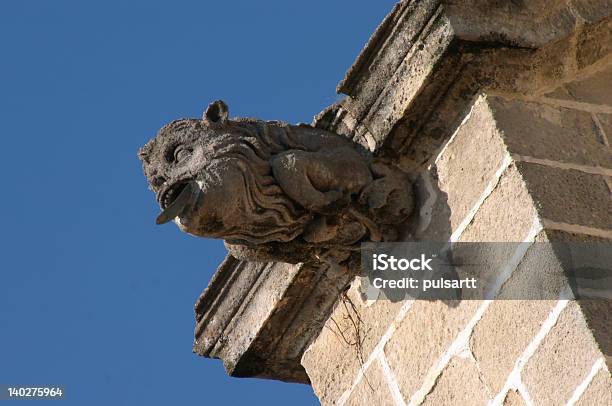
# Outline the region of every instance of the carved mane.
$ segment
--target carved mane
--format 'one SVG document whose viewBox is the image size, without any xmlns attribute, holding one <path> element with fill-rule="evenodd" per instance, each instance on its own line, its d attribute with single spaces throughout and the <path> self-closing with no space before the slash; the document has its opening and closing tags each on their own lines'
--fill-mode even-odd
<svg viewBox="0 0 612 406">
<path fill-rule="evenodd" d="M 208 141 L 215 152 L 203 171 L 220 176 L 219 168 L 227 164 L 232 165 L 240 171 L 243 181 L 245 202 L 250 214 L 251 223 L 232 224 L 224 229 L 223 234 L 218 236 L 233 242 L 253 244 L 274 241 L 288 242 L 294 239 L 303 232 L 304 226 L 312 217 L 287 197 L 274 178 L 270 163 L 273 156 L 287 148 L 272 137 L 271 130 L 268 124 L 248 119 L 237 120 L 228 121 L 224 126 L 224 132 L 212 138 Z"/>
</svg>

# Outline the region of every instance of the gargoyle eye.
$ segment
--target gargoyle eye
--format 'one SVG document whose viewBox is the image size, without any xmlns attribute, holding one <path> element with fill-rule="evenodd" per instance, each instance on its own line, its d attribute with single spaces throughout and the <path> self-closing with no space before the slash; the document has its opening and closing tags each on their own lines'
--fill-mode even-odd
<svg viewBox="0 0 612 406">
<path fill-rule="evenodd" d="M 192 153 L 192 149 L 186 147 L 180 146 L 175 149 L 174 154 L 174 161 L 176 162 L 180 162 L 186 158 Z"/>
</svg>

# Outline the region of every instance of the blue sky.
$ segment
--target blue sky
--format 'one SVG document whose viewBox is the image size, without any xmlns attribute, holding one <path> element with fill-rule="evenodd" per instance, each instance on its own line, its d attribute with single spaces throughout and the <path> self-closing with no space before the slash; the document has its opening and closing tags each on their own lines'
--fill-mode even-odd
<svg viewBox="0 0 612 406">
<path fill-rule="evenodd" d="M 221 242 L 195 238 L 179 232 L 174 225 L 155 226 L 154 221 L 159 210 L 142 174 L 136 151 L 164 124 L 179 117 L 199 117 L 207 103 L 220 97 L 229 103 L 231 115 L 309 123 L 313 115 L 336 100 L 335 87 L 377 25 L 393 5 L 394 1 L 170 1 L 22 1 L 0 2 L 0 104 L 3 188 L 0 209 L 4 214 L 0 250 L 0 384 L 53 384 L 67 386 L 67 405 L 203 404 L 313 405 L 318 403 L 309 386 L 227 377 L 220 362 L 192 355 L 193 304 L 226 253 Z"/>
</svg>

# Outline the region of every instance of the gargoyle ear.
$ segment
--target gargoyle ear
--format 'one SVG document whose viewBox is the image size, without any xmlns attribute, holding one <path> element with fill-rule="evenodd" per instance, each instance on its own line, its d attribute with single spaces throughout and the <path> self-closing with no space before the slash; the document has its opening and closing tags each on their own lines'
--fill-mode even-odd
<svg viewBox="0 0 612 406">
<path fill-rule="evenodd" d="M 228 107 L 226 103 L 221 100 L 218 100 L 211 103 L 207 108 L 204 114 L 203 118 L 204 120 L 212 123 L 216 123 L 220 124 L 225 122 L 228 118 Z"/>
</svg>

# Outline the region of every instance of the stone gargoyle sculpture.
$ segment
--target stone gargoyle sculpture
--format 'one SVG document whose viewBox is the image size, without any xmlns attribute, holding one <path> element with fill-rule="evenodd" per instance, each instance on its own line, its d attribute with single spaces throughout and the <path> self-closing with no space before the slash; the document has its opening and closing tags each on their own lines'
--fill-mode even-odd
<svg viewBox="0 0 612 406">
<path fill-rule="evenodd" d="M 370 153 L 343 136 L 307 125 L 289 125 L 285 123 L 244 118 L 228 119 L 228 106 L 220 100 L 209 105 L 202 119 L 180 119 L 165 126 L 139 152 L 145 174 L 162 210 L 157 219 L 158 224 L 173 220 L 181 230 L 196 236 L 224 239 L 230 253 L 237 258 L 258 261 L 300 262 L 317 259 L 331 251 L 348 253 L 357 250 L 361 241 L 390 241 L 396 238 L 397 230 L 408 218 L 413 210 L 414 202 L 412 185 L 406 174 L 394 166 L 373 157 Z"/>
</svg>

